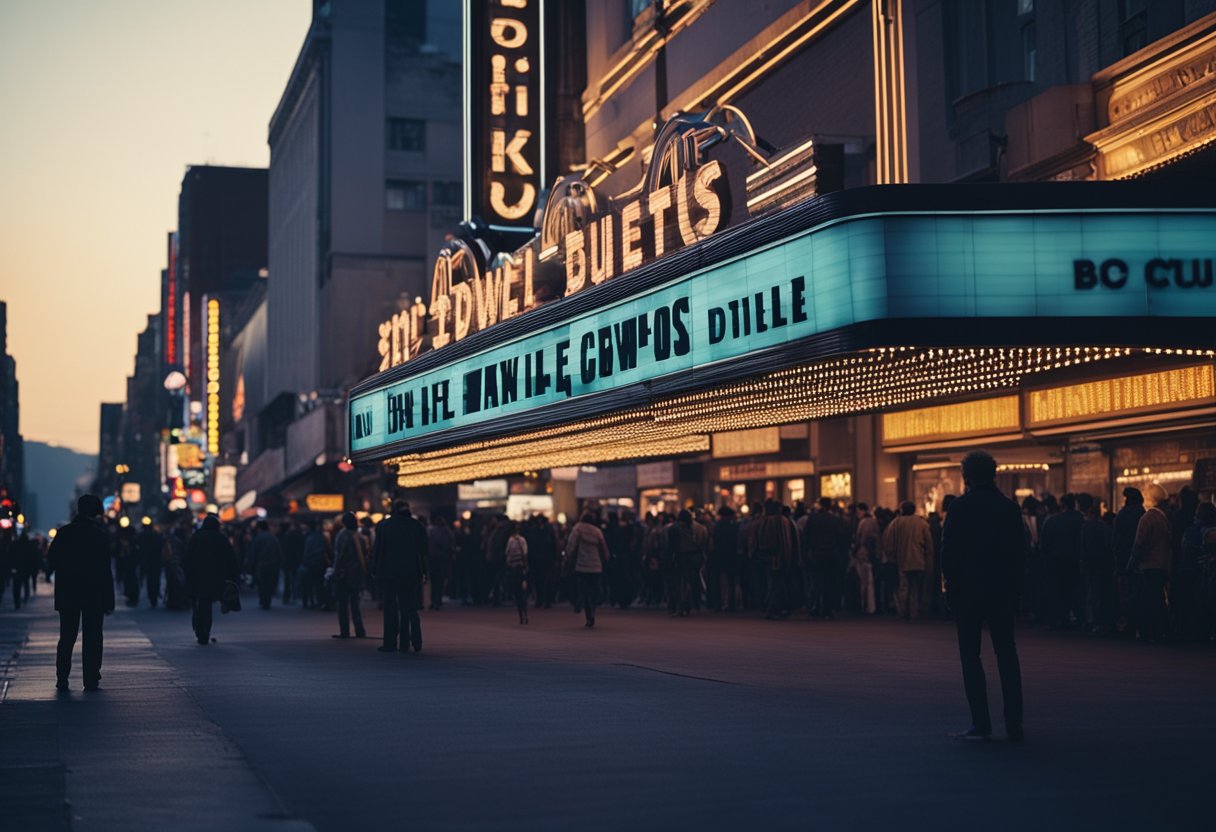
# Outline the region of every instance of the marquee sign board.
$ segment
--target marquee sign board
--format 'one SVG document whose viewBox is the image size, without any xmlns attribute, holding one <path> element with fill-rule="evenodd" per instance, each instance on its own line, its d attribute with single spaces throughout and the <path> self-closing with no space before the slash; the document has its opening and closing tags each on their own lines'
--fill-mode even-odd
<svg viewBox="0 0 1216 832">
<path fill-rule="evenodd" d="M 905 211 L 851 216 L 812 227 L 742 254 L 443 363 L 423 363 L 416 374 L 355 390 L 349 406 L 350 448 L 357 457 L 368 458 L 392 447 L 394 453 L 436 444 L 449 429 L 492 424 L 495 419 L 536 412 L 560 402 L 686 375 L 689 387 L 711 383 L 713 370 L 759 352 L 773 355 L 771 369 L 780 368 L 784 349 L 809 337 L 862 323 L 899 319 L 1142 317 L 1216 317 L 1216 291 L 1212 278 L 1216 217 L 1215 210 L 1087 210 L 955 213 Z M 1132 333 L 1112 333 L 1112 343 L 1123 343 Z"/>
</svg>

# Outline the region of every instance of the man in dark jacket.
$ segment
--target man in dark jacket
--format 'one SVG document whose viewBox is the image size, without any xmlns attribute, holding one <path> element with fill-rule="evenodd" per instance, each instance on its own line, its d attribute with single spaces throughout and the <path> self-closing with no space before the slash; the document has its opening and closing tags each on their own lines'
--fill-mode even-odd
<svg viewBox="0 0 1216 832">
<path fill-rule="evenodd" d="M 427 529 L 428 545 L 428 563 L 431 589 L 430 610 L 441 610 L 445 590 L 452 567 L 456 542 L 454 535 L 444 516 L 436 513 L 432 518 L 432 525 Z"/>
<path fill-rule="evenodd" d="M 285 523 L 280 541 L 283 555 L 283 604 L 291 604 L 294 597 L 300 596 L 300 588 L 298 584 L 298 573 L 303 560 L 305 544 L 305 535 L 298 525 L 293 523 Z"/>
<path fill-rule="evenodd" d="M 1112 546 L 1116 572 L 1122 633 L 1127 636 L 1134 636 L 1138 627 L 1137 602 L 1139 597 L 1140 573 L 1131 567 L 1131 558 L 1139 522 L 1145 513 L 1143 493 L 1137 488 L 1129 486 L 1123 490 L 1125 504 L 1116 515 L 1112 536 Z"/>
<path fill-rule="evenodd" d="M 238 581 L 239 571 L 236 555 L 228 539 L 221 530 L 218 517 L 208 514 L 200 528 L 189 540 L 184 567 L 187 582 L 193 605 L 192 623 L 199 645 L 209 645 L 213 616 L 212 604 L 222 598 L 226 581 Z"/>
<path fill-rule="evenodd" d="M 83 631 L 82 657 L 84 690 L 90 691 L 98 690 L 103 648 L 103 617 L 115 608 L 114 583 L 110 567 L 108 538 L 102 522 L 102 505 L 98 496 L 87 494 L 78 499 L 76 518 L 59 531 L 50 548 L 48 558 L 55 573 L 55 609 L 60 613 L 60 636 L 57 652 L 57 690 L 67 690 L 73 652 L 78 632 Z"/>
<path fill-rule="evenodd" d="M 842 571 L 838 562 L 843 540 L 847 542 L 849 533 L 841 519 L 834 511 L 832 499 L 824 497 L 819 500 L 819 509 L 805 516 L 800 541 L 804 580 L 804 595 L 808 616 L 817 616 L 827 619 L 832 619 L 841 594 L 837 576 Z"/>
<path fill-rule="evenodd" d="M 395 500 L 392 514 L 377 526 L 373 554 L 374 572 L 381 589 L 384 612 L 384 636 L 379 652 L 408 652 L 410 644 L 417 653 L 421 651 L 422 639 L 418 609 L 421 603 L 422 585 L 426 582 L 428 573 L 428 540 L 426 530 L 418 520 L 412 517 L 408 503 L 403 500 Z"/>
<path fill-rule="evenodd" d="M 165 545 L 165 539 L 156 529 L 149 518 L 145 517 L 143 525 L 136 539 L 140 569 L 144 578 L 148 599 L 151 606 L 156 608 L 160 595 L 160 588 Z"/>
<path fill-rule="evenodd" d="M 1080 573 L 1081 532 L 1084 521 L 1082 514 L 1076 510 L 1076 497 L 1072 494 L 1065 494 L 1060 501 L 1063 511 L 1048 518 L 1043 525 L 1040 540 L 1049 586 L 1049 596 L 1052 600 L 1050 625 L 1052 629 L 1064 629 L 1070 625 L 1070 618 L 1075 606 L 1077 584 Z M 1077 617 L 1083 619 L 1083 614 Z"/>
<path fill-rule="evenodd" d="M 270 530 L 265 520 L 259 520 L 256 526 L 257 532 L 250 543 L 251 557 L 257 579 L 260 608 L 269 611 L 273 596 L 277 588 L 279 573 L 283 564 L 282 548 L 278 539 Z"/>
<path fill-rule="evenodd" d="M 972 726 L 957 737 L 968 740 L 988 740 L 992 732 L 984 672 L 980 657 L 982 626 L 986 621 L 997 658 L 1001 683 L 1007 736 L 1012 742 L 1023 739 L 1023 705 L 1020 667 L 1014 639 L 1014 618 L 1022 587 L 1025 552 L 1025 537 L 1019 507 L 999 492 L 995 485 L 996 461 L 982 450 L 969 453 L 962 462 L 962 475 L 968 491 L 953 502 L 943 527 L 941 560 L 948 604 L 955 614 L 965 689 L 972 716 Z"/>
</svg>

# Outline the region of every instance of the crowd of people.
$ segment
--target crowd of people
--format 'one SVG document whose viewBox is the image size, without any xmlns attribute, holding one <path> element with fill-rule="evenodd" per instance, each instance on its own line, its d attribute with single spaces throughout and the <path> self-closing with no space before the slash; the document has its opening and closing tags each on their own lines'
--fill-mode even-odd
<svg viewBox="0 0 1216 832">
<path fill-rule="evenodd" d="M 395 500 L 390 515 L 375 525 L 347 512 L 335 521 L 286 522 L 275 533 L 265 520 L 225 527 L 210 513 L 195 530 L 187 519 L 162 530 L 146 518 L 136 531 L 127 523 L 107 523 L 97 496 L 81 496 L 74 521 L 60 529 L 45 555 L 27 535 L 4 541 L 1 575 L 14 582 L 14 603 L 19 605 L 29 569 L 55 574 L 55 606 L 62 624 L 57 656 L 57 689 L 67 691 L 77 633 L 83 633 L 82 665 L 85 691 L 100 688 L 103 616 L 113 610 L 119 590 L 136 607 L 142 589 L 150 605 L 173 607 L 189 604 L 198 644 L 212 645 L 213 606 L 219 601 L 223 612 L 241 609 L 241 584 L 255 585 L 261 609 L 270 610 L 282 582 L 282 601 L 338 612 L 339 638 L 367 638 L 360 602 L 369 593 L 383 610 L 383 652 L 422 651 L 421 607 L 439 611 L 447 600 L 469 605 L 514 603 L 520 625 L 527 625 L 529 607 L 546 608 L 565 598 L 593 629 L 600 605 L 664 607 L 673 618 L 708 611 L 754 610 L 775 621 L 799 613 L 827 620 L 843 609 L 862 615 L 893 614 L 911 620 L 924 615 L 954 618 L 972 724 L 958 739 L 988 741 L 993 733 L 981 656 L 981 634 L 986 625 L 998 659 L 1007 739 L 1024 740 L 1021 671 L 1014 638 L 1016 617 L 1056 629 L 1085 628 L 1094 633 L 1145 640 L 1212 640 L 1216 630 L 1216 506 L 1186 487 L 1172 501 L 1165 492 L 1125 488 L 1121 510 L 1110 513 L 1088 493 L 1025 498 L 1020 506 L 997 490 L 995 459 L 977 450 L 961 464 L 966 493 L 941 500 L 942 514 L 919 515 L 916 504 L 906 500 L 896 511 L 823 499 L 812 508 L 769 500 L 746 507 L 739 517 L 731 506 L 650 515 L 644 521 L 591 504 L 569 528 L 538 514 L 521 523 L 502 515 L 416 518 L 404 498 Z"/>
<path fill-rule="evenodd" d="M 894 510 L 822 499 L 815 506 L 755 503 L 738 512 L 728 506 L 637 516 L 591 504 L 574 524 L 554 523 L 540 513 L 520 523 L 501 515 L 413 517 L 420 529 L 412 543 L 427 577 L 414 606 L 438 610 L 446 604 L 514 606 L 522 625 L 530 607 L 547 608 L 560 601 L 571 601 L 593 627 L 597 606 L 665 608 L 672 617 L 708 611 L 758 610 L 771 620 L 798 613 L 827 620 L 842 612 L 945 618 L 951 614 L 943 594 L 940 557 L 943 527 L 954 497 L 948 494 L 926 517 L 909 501 Z M 1021 504 L 1027 556 L 1019 613 L 1028 624 L 1148 640 L 1208 640 L 1216 636 L 1216 507 L 1185 487 L 1173 498 L 1128 487 L 1117 513 L 1086 493 L 1024 498 Z M 221 525 L 214 518 L 208 532 L 231 547 L 232 563 L 223 580 L 255 588 L 263 610 L 276 601 L 340 614 L 338 637 L 364 635 L 360 598 L 383 605 L 385 593 L 372 559 L 379 528 L 369 517 L 287 520 L 273 529 L 266 520 Z M 189 517 L 162 526 L 145 517 L 138 525 L 103 520 L 119 595 L 128 606 L 193 607 L 187 553 L 198 532 Z M 20 607 L 44 572 L 49 580 L 48 539 L 22 533 L 0 548 L 0 576 L 10 586 L 14 605 Z"/>
</svg>

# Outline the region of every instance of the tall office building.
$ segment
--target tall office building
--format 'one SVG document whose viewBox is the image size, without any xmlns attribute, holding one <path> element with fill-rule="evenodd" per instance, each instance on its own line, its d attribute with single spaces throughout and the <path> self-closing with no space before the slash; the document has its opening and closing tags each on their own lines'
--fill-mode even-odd
<svg viewBox="0 0 1216 832">
<path fill-rule="evenodd" d="M 267 363 L 260 390 L 245 380 L 245 412 L 257 414 L 265 446 L 252 448 L 250 456 L 271 453 L 275 462 L 253 460 L 253 469 L 265 472 L 242 484 L 256 490 L 340 460 L 345 451 L 340 399 L 345 388 L 375 371 L 378 326 L 417 296 L 430 296 L 430 256 L 461 217 L 460 4 L 414 0 L 339 0 L 315 4 L 312 23 L 269 127 L 269 281 L 267 301 Z"/>
<path fill-rule="evenodd" d="M 19 387 L 16 374 L 16 361 L 7 351 L 7 304 L 0 300 L 0 487 L 6 490 L 10 499 L 19 500 L 23 490 L 24 468 L 24 450 L 19 421 Z"/>
<path fill-rule="evenodd" d="M 198 165 L 189 167 L 182 182 L 179 200 L 176 264 L 170 239 L 169 265 L 175 266 L 174 280 L 179 284 L 181 317 L 179 326 L 175 326 L 173 336 L 180 341 L 181 369 L 186 370 L 191 398 L 200 402 L 205 391 L 207 311 L 204 298 L 222 292 L 233 278 L 257 272 L 267 266 L 267 170 L 260 168 L 243 168 Z"/>
</svg>

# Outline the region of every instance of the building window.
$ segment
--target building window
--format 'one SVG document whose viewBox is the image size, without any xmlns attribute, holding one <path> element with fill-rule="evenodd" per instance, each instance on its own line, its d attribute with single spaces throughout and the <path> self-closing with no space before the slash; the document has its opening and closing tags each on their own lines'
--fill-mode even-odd
<svg viewBox="0 0 1216 832">
<path fill-rule="evenodd" d="M 385 0 L 385 27 L 386 35 L 389 39 L 414 41 L 420 43 L 426 41 L 426 3 L 421 0 Z"/>
<path fill-rule="evenodd" d="M 386 124 L 386 142 L 389 149 L 397 151 L 423 152 L 426 148 L 426 124 L 425 120 L 406 118 L 388 118 Z"/>
<path fill-rule="evenodd" d="M 1119 0 L 1119 17 L 1120 21 L 1119 34 L 1124 58 L 1147 45 L 1147 0 Z"/>
<path fill-rule="evenodd" d="M 386 209 L 393 211 L 421 211 L 426 209 L 426 186 L 425 182 L 394 180 L 386 183 Z"/>
<path fill-rule="evenodd" d="M 1032 20 L 1022 27 L 1023 76 L 1026 81 L 1034 82 L 1036 78 L 1037 37 L 1035 24 Z"/>
<path fill-rule="evenodd" d="M 463 198 L 463 187 L 461 182 L 441 182 L 437 181 L 432 183 L 432 201 L 434 205 L 449 206 L 458 206 L 462 204 Z"/>
</svg>

